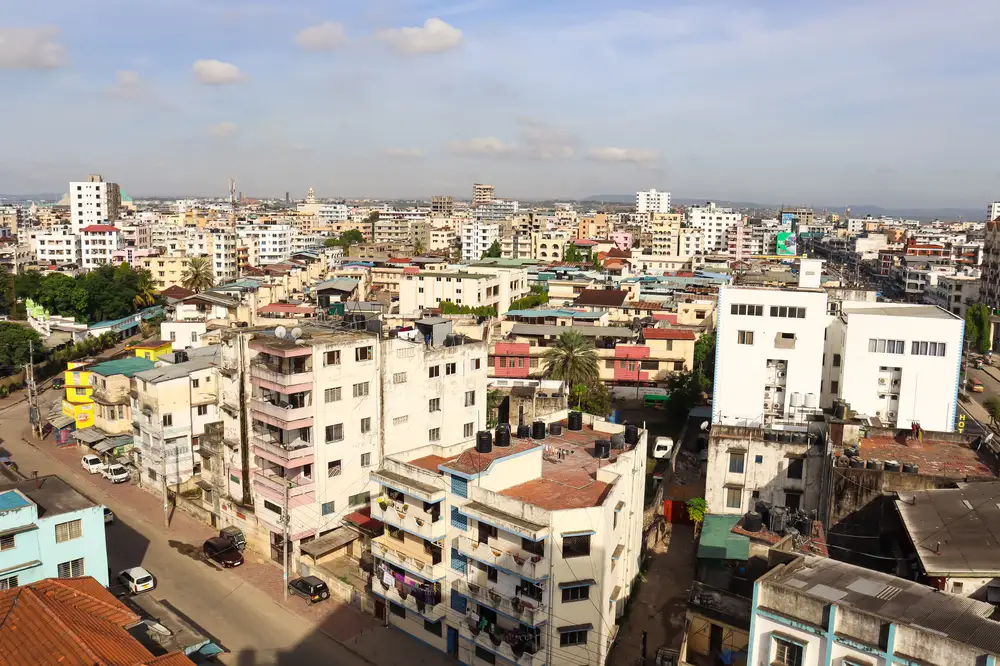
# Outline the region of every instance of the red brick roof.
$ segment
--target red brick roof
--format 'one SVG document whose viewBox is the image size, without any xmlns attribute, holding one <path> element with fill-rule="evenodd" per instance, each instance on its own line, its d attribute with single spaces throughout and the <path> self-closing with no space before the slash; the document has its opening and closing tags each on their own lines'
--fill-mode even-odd
<svg viewBox="0 0 1000 666">
<path fill-rule="evenodd" d="M 665 321 L 669 323 L 676 324 L 677 322 L 677 315 L 672 313 L 653 312 L 652 317 L 653 319 L 659 321 Z"/>
<path fill-rule="evenodd" d="M 620 307 L 623 303 L 628 295 L 628 291 L 620 290 L 584 289 L 579 295 L 573 303 L 578 306 L 583 305 L 588 305 L 608 307 Z"/>
<path fill-rule="evenodd" d="M 117 232 L 120 230 L 112 225 L 106 225 L 96 224 L 81 228 L 81 232 Z"/>
<path fill-rule="evenodd" d="M 195 294 L 196 292 L 187 289 L 177 285 L 173 285 L 161 291 L 160 295 L 166 298 L 173 299 L 181 299 Z"/>
<path fill-rule="evenodd" d="M 648 340 L 684 340 L 693 341 L 698 338 L 693 331 L 686 329 L 652 328 L 643 328 L 643 336 Z"/>
<path fill-rule="evenodd" d="M 48 579 L 0 592 L 0 662 L 6 666 L 92 666 L 97 663 L 112 666 L 139 666 L 149 664 L 176 666 L 193 666 L 193 662 L 181 654 L 167 655 L 157 659 L 125 630 L 141 622 L 139 618 L 91 577 L 70 579 Z"/>
</svg>

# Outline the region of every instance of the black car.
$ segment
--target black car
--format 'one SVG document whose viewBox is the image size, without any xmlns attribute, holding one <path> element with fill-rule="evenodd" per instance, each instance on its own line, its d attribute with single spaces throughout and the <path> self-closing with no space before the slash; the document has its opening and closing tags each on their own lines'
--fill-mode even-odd
<svg viewBox="0 0 1000 666">
<path fill-rule="evenodd" d="M 234 567 L 242 565 L 244 562 L 243 554 L 236 548 L 235 548 L 230 540 L 224 537 L 214 537 L 209 539 L 204 543 L 203 548 L 205 554 L 208 558 L 225 567 Z"/>
<path fill-rule="evenodd" d="M 288 589 L 290 593 L 295 594 L 302 597 L 311 603 L 316 603 L 329 598 L 329 589 L 325 582 L 314 576 L 307 576 L 291 580 L 288 584 Z"/>
</svg>

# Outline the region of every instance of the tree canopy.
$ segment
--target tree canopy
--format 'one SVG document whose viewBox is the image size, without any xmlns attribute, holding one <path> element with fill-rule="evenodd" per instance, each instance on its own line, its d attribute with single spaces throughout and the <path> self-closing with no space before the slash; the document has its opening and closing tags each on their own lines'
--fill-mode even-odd
<svg viewBox="0 0 1000 666">
<path fill-rule="evenodd" d="M 488 249 L 483 253 L 481 258 L 500 258 L 502 255 L 502 253 L 500 245 L 499 240 L 494 240 Z"/>
<path fill-rule="evenodd" d="M 349 246 L 364 242 L 365 238 L 363 233 L 356 229 L 349 229 L 339 236 L 328 237 L 324 243 L 326 247 L 333 247 L 338 246 L 342 247 L 346 250 Z"/>
<path fill-rule="evenodd" d="M 598 358 L 593 343 L 576 331 L 570 330 L 561 334 L 548 348 L 543 356 L 546 376 L 550 379 L 563 381 L 571 388 L 581 384 L 587 386 L 599 381 Z"/>
<path fill-rule="evenodd" d="M 187 289 L 197 292 L 201 292 L 214 286 L 214 275 L 211 264 L 207 258 L 203 257 L 191 257 L 185 265 L 182 277 L 182 286 Z"/>
<path fill-rule="evenodd" d="M 440 305 L 442 315 L 461 314 L 468 314 L 483 317 L 497 317 L 497 312 L 495 306 L 482 306 L 474 307 L 466 305 L 459 305 L 449 301 L 442 301 Z"/>
<path fill-rule="evenodd" d="M 695 369 L 707 376 L 714 376 L 716 341 L 716 335 L 713 333 L 704 333 L 697 339 L 694 350 L 694 365 Z"/>
<path fill-rule="evenodd" d="M 980 353 L 984 353 L 990 350 L 992 346 L 989 317 L 991 313 L 987 305 L 980 302 L 969 307 L 966 316 L 966 338 L 974 349 Z"/>
<path fill-rule="evenodd" d="M 36 357 L 42 352 L 42 344 L 40 336 L 36 331 L 29 327 L 6 322 L 0 322 L 0 365 L 10 365 L 19 366 L 27 363 L 29 356 L 29 342 L 34 342 Z"/>
<path fill-rule="evenodd" d="M 584 255 L 574 243 L 570 243 L 566 248 L 564 255 L 564 261 L 571 263 L 581 263 L 585 261 Z"/>
<path fill-rule="evenodd" d="M 30 298 L 54 315 L 72 317 L 83 324 L 125 317 L 135 313 L 139 308 L 154 304 L 156 300 L 155 292 L 151 290 L 151 278 L 147 275 L 143 278 L 144 271 L 133 270 L 127 262 L 116 266 L 105 265 L 84 274 L 73 277 L 62 273 L 52 273 L 42 276 L 36 271 L 28 271 L 17 276 L 15 287 L 19 299 Z M 144 293 L 143 299 L 139 299 L 140 293 Z M 144 287 L 143 280 L 149 281 Z"/>
</svg>

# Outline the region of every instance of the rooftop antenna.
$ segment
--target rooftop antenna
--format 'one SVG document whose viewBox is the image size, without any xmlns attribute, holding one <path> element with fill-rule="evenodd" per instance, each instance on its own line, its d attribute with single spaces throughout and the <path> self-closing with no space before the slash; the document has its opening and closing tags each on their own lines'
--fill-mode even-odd
<svg viewBox="0 0 1000 666">
<path fill-rule="evenodd" d="M 229 183 L 229 188 L 231 209 L 230 212 L 230 225 L 233 231 L 235 230 L 236 224 L 236 181 L 230 176 Z"/>
</svg>

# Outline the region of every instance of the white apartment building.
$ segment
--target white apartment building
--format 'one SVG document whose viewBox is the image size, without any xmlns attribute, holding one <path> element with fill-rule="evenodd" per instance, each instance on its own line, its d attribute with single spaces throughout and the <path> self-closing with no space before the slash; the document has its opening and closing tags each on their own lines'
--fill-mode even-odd
<svg viewBox="0 0 1000 666">
<path fill-rule="evenodd" d="M 475 214 L 476 218 L 486 221 L 499 221 L 511 218 L 518 214 L 519 208 L 519 203 L 517 200 L 503 199 L 494 199 L 487 203 L 483 204 L 476 207 Z"/>
<path fill-rule="evenodd" d="M 133 224 L 123 225 L 119 227 L 121 234 L 121 243 L 123 247 L 132 247 L 137 250 L 142 249 L 149 249 L 153 247 L 152 243 L 154 223 L 146 222 L 141 222 Z"/>
<path fill-rule="evenodd" d="M 420 225 L 417 238 L 423 246 L 424 252 L 433 252 L 448 251 L 457 235 L 456 229 L 457 223 L 453 223 L 450 219 L 442 220 L 433 218 L 430 222 Z"/>
<path fill-rule="evenodd" d="M 478 261 L 494 242 L 500 239 L 500 228 L 498 224 L 483 222 L 479 220 L 472 220 L 463 225 L 461 235 L 462 261 Z"/>
<path fill-rule="evenodd" d="M 500 268 L 485 266 L 474 266 L 474 272 L 460 271 L 424 271 L 414 274 L 406 274 L 400 279 L 399 296 L 399 310 L 401 314 L 415 314 L 424 309 L 440 308 L 443 302 L 450 302 L 456 305 L 472 307 L 493 306 L 499 316 L 507 311 L 511 302 L 527 295 L 529 289 L 526 269 Z"/>
<path fill-rule="evenodd" d="M 535 232 L 523 231 L 515 231 L 500 238 L 501 254 L 502 257 L 508 259 L 527 259 L 534 258 L 534 251 L 532 239 Z"/>
<path fill-rule="evenodd" d="M 987 208 L 987 222 L 996 221 L 1000 216 L 1000 201 L 996 201 L 989 204 Z"/>
<path fill-rule="evenodd" d="M 78 234 L 83 227 L 94 225 L 99 225 L 118 220 L 120 216 L 121 198 L 121 192 L 118 184 L 104 181 L 100 175 L 92 174 L 86 182 L 70 182 L 68 191 L 71 215 L 71 229 L 73 234 Z"/>
<path fill-rule="evenodd" d="M 687 222 L 688 226 L 701 230 L 703 250 L 709 253 L 720 252 L 725 253 L 728 249 L 728 228 L 742 220 L 742 215 L 729 208 L 722 208 L 711 202 L 704 206 L 692 206 L 687 209 Z"/>
<path fill-rule="evenodd" d="M 81 227 L 79 234 L 79 263 L 82 268 L 90 270 L 99 266 L 112 263 L 112 255 L 120 246 L 120 230 L 115 226 L 100 224 Z"/>
<path fill-rule="evenodd" d="M 174 254 L 186 251 L 187 247 L 187 231 L 184 227 L 167 224 L 159 224 L 154 226 L 152 230 L 150 243 L 151 247 L 160 248 L 164 248 L 165 252 L 169 254 Z"/>
<path fill-rule="evenodd" d="M 565 411 L 554 414 L 552 425 L 537 421 L 527 436 L 504 430 L 477 432 L 476 447 L 435 445 L 388 457 L 372 476 L 382 490 L 371 502 L 372 516 L 385 522 L 386 532 L 371 543 L 376 562 L 371 584 L 387 622 L 470 666 L 504 663 L 532 666 L 547 664 L 604 664 L 639 568 L 646 433 L 638 428 L 612 424 L 588 415 L 570 422 Z"/>
<path fill-rule="evenodd" d="M 295 230 L 292 225 L 264 224 L 245 224 L 238 226 L 236 231 L 242 244 L 252 244 L 256 249 L 256 259 L 261 266 L 280 262 L 290 257 L 293 252 L 292 240 Z"/>
<path fill-rule="evenodd" d="M 495 196 L 495 189 L 493 185 L 477 183 L 475 183 L 473 187 L 473 194 L 471 203 L 472 207 L 476 207 L 487 204 L 493 201 Z"/>
<path fill-rule="evenodd" d="M 969 274 L 945 275 L 937 276 L 935 285 L 926 289 L 923 296 L 924 303 L 940 307 L 956 315 L 964 321 L 969 306 L 979 301 L 980 275 L 978 270 L 973 270 Z"/>
<path fill-rule="evenodd" d="M 421 223 L 425 222 L 427 219 L 424 213 L 420 211 L 391 211 L 381 214 L 374 224 L 374 243 L 398 243 L 409 244 L 413 242 Z"/>
<path fill-rule="evenodd" d="M 32 228 L 29 234 L 29 243 L 37 262 L 41 264 L 58 265 L 78 262 L 77 251 L 78 236 L 72 233 L 69 227 Z"/>
<path fill-rule="evenodd" d="M 164 364 L 157 368 L 137 373 L 134 378 L 137 395 L 133 400 L 132 412 L 135 417 L 138 432 L 135 443 L 141 452 L 140 472 L 142 483 L 148 487 L 162 487 L 164 480 L 174 490 L 190 486 L 201 471 L 201 459 L 198 453 L 198 440 L 205 432 L 205 425 L 220 419 L 217 406 L 219 378 L 216 365 L 216 356 L 212 355 L 174 364 Z"/>
<path fill-rule="evenodd" d="M 217 284 L 223 281 L 237 278 L 239 273 L 237 250 L 241 239 L 237 233 L 218 228 L 207 230 L 189 230 L 186 239 L 188 255 L 206 256 L 210 261 Z"/>
<path fill-rule="evenodd" d="M 833 319 L 826 333 L 822 406 L 829 407 L 838 399 L 846 402 L 853 412 L 876 419 L 885 427 L 908 428 L 915 422 L 928 431 L 953 432 L 958 398 L 964 319 L 936 306 L 887 303 L 848 302 L 843 304 L 840 315 Z"/>
<path fill-rule="evenodd" d="M 636 195 L 636 213 L 670 213 L 670 193 L 653 189 L 645 191 L 638 191 Z"/>
</svg>

